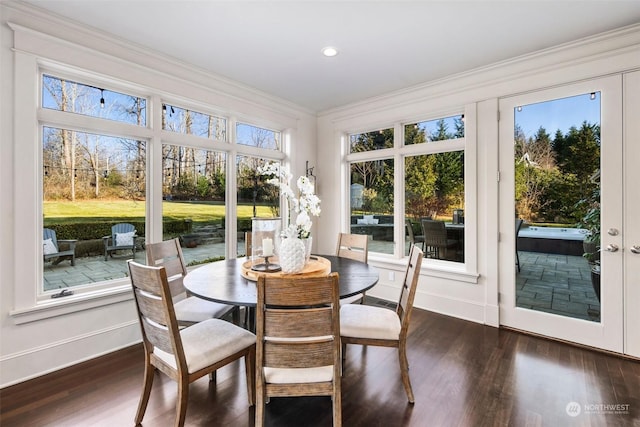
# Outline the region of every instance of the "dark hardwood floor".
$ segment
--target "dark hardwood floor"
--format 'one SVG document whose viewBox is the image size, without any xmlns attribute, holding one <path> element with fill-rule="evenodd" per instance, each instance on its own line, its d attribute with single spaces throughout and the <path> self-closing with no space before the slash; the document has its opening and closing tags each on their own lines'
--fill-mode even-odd
<svg viewBox="0 0 640 427">
<path fill-rule="evenodd" d="M 626 359 L 506 330 L 497 329 L 421 310 L 414 310 L 408 351 L 416 403 L 409 405 L 400 379 L 397 355 L 393 349 L 355 346 L 348 346 L 342 384 L 343 426 L 640 426 L 640 362 Z M 132 426 L 142 385 L 143 369 L 143 354 L 141 346 L 135 346 L 23 383 L 1 390 L 0 426 Z M 217 383 L 210 383 L 206 377 L 191 384 L 186 426 L 253 426 L 254 408 L 248 406 L 243 366 L 235 363 L 218 371 Z M 267 405 L 266 426 L 331 426 L 331 405 L 328 398 L 275 398 Z M 143 426 L 172 426 L 175 414 L 176 383 L 157 373 Z M 567 407 L 574 410 L 570 417 Z"/>
</svg>

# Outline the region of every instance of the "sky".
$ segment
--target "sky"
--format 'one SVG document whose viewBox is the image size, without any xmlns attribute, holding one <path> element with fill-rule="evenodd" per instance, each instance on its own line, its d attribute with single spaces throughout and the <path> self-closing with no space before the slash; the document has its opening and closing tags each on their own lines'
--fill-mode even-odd
<svg viewBox="0 0 640 427">
<path fill-rule="evenodd" d="M 540 126 L 544 127 L 552 138 L 559 128 L 565 135 L 571 126 L 579 127 L 585 120 L 591 124 L 600 124 L 600 92 L 595 92 L 595 98 L 591 100 L 591 94 L 587 94 L 564 98 L 533 104 L 523 105 L 521 111 L 515 110 L 515 121 L 522 129 L 526 137 L 531 137 L 536 133 Z"/>
<path fill-rule="evenodd" d="M 515 123 L 521 127 L 526 137 L 532 137 L 542 125 L 545 129 L 552 138 L 559 128 L 565 135 L 571 126 L 579 127 L 585 121 L 591 124 L 600 124 L 600 115 L 601 95 L 599 91 L 575 96 L 520 106 L 515 109 Z M 122 109 L 98 108 L 98 97 L 104 97 L 107 106 L 120 103 L 130 103 L 130 96 L 81 84 L 90 94 L 88 104 L 83 107 L 81 104 L 79 113 L 97 117 L 104 117 L 127 122 L 136 118 L 132 117 L 112 117 L 115 111 Z M 239 143 L 255 145 L 252 139 L 254 131 L 258 130 L 264 140 L 273 142 L 276 132 L 244 124 L 238 124 L 236 131 Z M 48 91 L 43 90 L 43 107 L 48 108 L 59 109 Z M 419 123 L 420 127 L 432 133 L 436 133 L 438 120 L 432 120 Z M 455 132 L 455 124 L 454 119 L 461 116 L 444 117 L 448 132 Z M 43 81 L 58 79 L 45 76 Z M 207 115 L 202 115 L 205 119 L 209 119 Z M 193 113 L 195 117 L 199 113 Z M 219 124 L 224 126 L 224 122 Z"/>
</svg>

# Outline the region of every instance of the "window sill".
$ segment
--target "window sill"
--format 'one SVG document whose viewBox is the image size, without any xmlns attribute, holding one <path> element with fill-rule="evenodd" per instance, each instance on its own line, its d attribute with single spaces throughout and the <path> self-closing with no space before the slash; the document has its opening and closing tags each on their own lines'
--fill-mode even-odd
<svg viewBox="0 0 640 427">
<path fill-rule="evenodd" d="M 436 277 L 460 282 L 478 284 L 479 274 L 475 272 L 470 272 L 466 270 L 465 264 L 433 260 L 424 258 L 421 269 L 421 275 Z M 391 270 L 402 271 L 406 270 L 406 265 L 407 259 L 397 259 L 372 257 L 370 252 L 369 259 L 369 263 L 377 267 Z"/>
<path fill-rule="evenodd" d="M 90 292 L 86 292 L 61 298 L 41 301 L 34 306 L 20 309 L 13 310 L 9 314 L 13 319 L 16 324 L 23 324 L 90 309 L 103 306 L 117 303 L 133 299 L 131 287 L 128 283 L 123 285 L 106 289 Z"/>
</svg>

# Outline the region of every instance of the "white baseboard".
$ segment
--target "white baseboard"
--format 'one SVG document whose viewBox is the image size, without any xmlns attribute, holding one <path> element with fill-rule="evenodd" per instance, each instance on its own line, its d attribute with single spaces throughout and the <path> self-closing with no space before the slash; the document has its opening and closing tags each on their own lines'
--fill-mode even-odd
<svg viewBox="0 0 640 427">
<path fill-rule="evenodd" d="M 493 326 L 497 326 L 497 307 L 495 311 L 495 317 L 492 313 L 491 318 L 487 318 L 486 312 L 494 312 L 484 305 L 476 302 L 448 296 L 444 296 L 431 293 L 422 292 L 418 289 L 415 296 L 414 307 L 482 324 L 487 324 Z M 397 302 L 399 295 L 399 289 L 395 284 L 379 283 L 372 289 L 366 293 L 368 295 L 390 301 Z"/>
<path fill-rule="evenodd" d="M 137 320 L 115 325 L 109 328 L 95 331 L 89 334 L 81 335 L 28 350 L 3 356 L 0 360 L 0 389 L 12 385 L 53 372 L 134 344 L 141 341 L 140 327 Z"/>
</svg>

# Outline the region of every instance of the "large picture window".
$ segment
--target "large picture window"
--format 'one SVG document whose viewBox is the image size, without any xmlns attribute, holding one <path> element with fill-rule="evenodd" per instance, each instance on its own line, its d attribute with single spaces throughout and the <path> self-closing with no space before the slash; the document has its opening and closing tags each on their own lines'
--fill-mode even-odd
<svg viewBox="0 0 640 427">
<path fill-rule="evenodd" d="M 149 100 L 123 91 L 107 89 L 72 78 L 67 79 L 46 73 L 41 75 L 42 195 L 43 229 L 42 233 L 43 281 L 37 292 L 40 298 L 61 297 L 82 291 L 121 285 L 128 275 L 127 260 L 134 258 L 139 262 L 145 262 L 145 243 L 153 227 L 147 226 L 162 220 L 162 239 L 179 238 L 187 264 L 195 265 L 229 256 L 232 232 L 238 232 L 236 255 L 245 255 L 243 233 L 250 230 L 252 216 L 273 216 L 278 214 L 278 194 L 270 194 L 257 173 L 257 167 L 270 160 L 255 154 L 265 152 L 271 161 L 281 161 L 281 132 L 242 123 L 168 102 L 161 102 L 157 108 L 162 108 L 161 123 L 148 127 L 147 106 Z M 160 183 L 162 190 L 162 217 L 150 218 L 147 209 L 151 181 Z M 149 130 L 162 135 L 161 161 L 148 168 L 148 153 L 154 152 Z M 234 142 L 235 161 L 233 165 L 234 183 L 228 180 L 231 145 L 225 142 Z M 235 192 L 237 206 L 229 210 L 227 191 Z M 228 141 L 228 125 L 235 126 L 235 140 Z"/>
<path fill-rule="evenodd" d="M 64 126 L 42 126 L 42 199 L 43 229 L 42 234 L 43 280 L 39 293 L 58 295 L 65 295 L 63 291 L 82 286 L 114 281 L 127 277 L 126 259 L 133 257 L 138 251 L 138 258 L 142 258 L 146 231 L 146 183 L 147 145 L 145 141 L 123 135 L 120 124 L 133 124 L 142 128 L 147 124 L 146 99 L 135 96 L 45 74 L 42 78 L 42 107 L 67 114 L 86 116 L 105 120 L 104 124 L 95 125 L 95 132 L 79 130 Z M 91 121 L 83 120 L 82 127 L 91 127 Z M 61 120 L 79 122 L 62 116 Z"/>
<path fill-rule="evenodd" d="M 162 180 L 163 194 L 163 240 L 179 238 L 187 266 L 196 265 L 225 257 L 226 158 L 225 153 L 182 146 L 164 144 L 163 149 L 163 176 Z"/>
<path fill-rule="evenodd" d="M 349 134 L 350 201 L 350 232 L 369 235 L 369 251 L 383 254 L 408 253 L 410 244 L 415 243 L 424 249 L 425 257 L 444 261 L 465 263 L 465 238 L 464 213 L 465 209 L 464 152 L 464 117 L 460 115 L 398 125 L 392 128 Z M 403 241 L 396 245 L 397 234 L 403 234 Z M 402 194 L 404 200 L 394 200 L 394 194 Z M 404 188 L 404 193 L 397 193 L 397 187 Z"/>
</svg>

